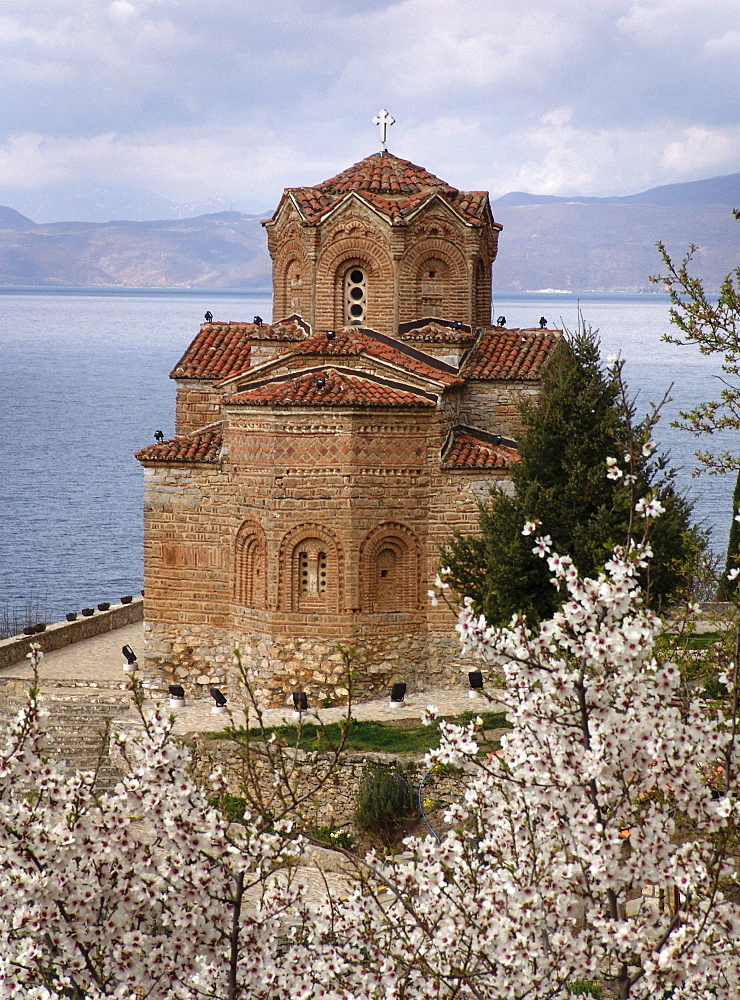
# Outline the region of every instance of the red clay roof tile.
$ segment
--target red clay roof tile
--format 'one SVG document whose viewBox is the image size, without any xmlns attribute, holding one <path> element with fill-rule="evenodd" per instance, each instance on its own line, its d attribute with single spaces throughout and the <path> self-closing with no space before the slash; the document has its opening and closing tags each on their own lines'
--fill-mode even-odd
<svg viewBox="0 0 740 1000">
<path fill-rule="evenodd" d="M 534 329 L 515 329 L 487 328 L 473 350 L 461 373 L 466 380 L 535 380 L 540 378 L 559 339 L 558 331 Z"/>
<path fill-rule="evenodd" d="M 366 355 L 384 360 L 423 377 L 448 385 L 462 384 L 462 380 L 451 366 L 428 355 L 411 346 L 366 328 L 350 326 L 334 331 L 331 340 L 325 331 L 300 342 L 283 353 L 280 357 L 301 356 L 312 356 L 325 357 Z"/>
<path fill-rule="evenodd" d="M 200 330 L 170 374 L 170 378 L 220 379 L 246 371 L 250 364 L 250 341 L 271 340 L 289 343 L 303 339 L 306 335 L 307 328 L 304 323 L 292 317 L 287 320 L 273 324 L 262 324 L 230 322 L 226 323 L 211 322 L 201 324 Z"/>
<path fill-rule="evenodd" d="M 432 343 L 463 344 L 471 344 L 475 341 L 476 336 L 469 326 L 459 323 L 433 318 L 428 318 L 399 325 L 399 334 L 402 340 Z"/>
<path fill-rule="evenodd" d="M 222 443 L 222 423 L 217 423 L 186 435 L 178 436 L 173 439 L 150 445 L 136 452 L 135 457 L 141 462 L 177 462 L 214 463 L 219 461 Z"/>
<path fill-rule="evenodd" d="M 452 438 L 443 456 L 442 468 L 452 470 L 507 470 L 514 461 L 519 461 L 519 453 L 513 443 L 498 438 L 498 444 L 495 436 L 469 428 L 458 427 L 453 431 Z"/>
<path fill-rule="evenodd" d="M 488 192 L 461 192 L 423 168 L 386 152 L 369 156 L 329 179 L 313 187 L 287 188 L 284 196 L 291 197 L 309 224 L 316 224 L 349 194 L 358 194 L 368 203 L 390 218 L 392 224 L 400 224 L 431 197 L 437 194 L 475 227 L 483 224 L 488 203 Z"/>
<path fill-rule="evenodd" d="M 329 368 L 314 372 L 283 377 L 225 398 L 224 402 L 229 405 L 274 406 L 415 406 L 433 407 L 435 402 L 415 392 L 389 385 L 383 382 Z"/>
</svg>

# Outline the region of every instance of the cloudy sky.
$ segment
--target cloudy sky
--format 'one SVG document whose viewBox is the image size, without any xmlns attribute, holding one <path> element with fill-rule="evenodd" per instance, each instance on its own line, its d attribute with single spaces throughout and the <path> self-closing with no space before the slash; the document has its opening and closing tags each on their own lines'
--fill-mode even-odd
<svg viewBox="0 0 740 1000">
<path fill-rule="evenodd" d="M 283 186 L 316 183 L 380 147 L 371 118 L 383 106 L 397 119 L 389 134 L 389 148 L 460 187 L 489 189 L 494 197 L 515 189 L 552 194 L 621 194 L 740 170 L 740 23 L 737 0 L 153 0 L 0 0 L 0 200 L 42 221 L 65 218 L 71 201 L 120 194 L 122 209 L 150 196 L 156 218 L 157 198 L 188 206 L 216 199 L 256 211 L 275 205 Z"/>
</svg>

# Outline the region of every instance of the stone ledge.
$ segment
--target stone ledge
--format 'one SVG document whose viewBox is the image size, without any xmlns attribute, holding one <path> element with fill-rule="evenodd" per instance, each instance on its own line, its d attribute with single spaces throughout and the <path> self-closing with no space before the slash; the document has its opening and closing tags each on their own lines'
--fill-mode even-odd
<svg viewBox="0 0 740 1000">
<path fill-rule="evenodd" d="M 135 597 L 131 603 L 114 605 L 109 610 L 101 612 L 96 610 L 93 616 L 87 617 L 80 616 L 73 622 L 63 621 L 49 625 L 44 632 L 29 636 L 23 635 L 0 640 L 0 669 L 24 661 L 33 643 L 38 643 L 44 653 L 138 622 L 143 620 L 144 604 L 144 597 Z"/>
</svg>

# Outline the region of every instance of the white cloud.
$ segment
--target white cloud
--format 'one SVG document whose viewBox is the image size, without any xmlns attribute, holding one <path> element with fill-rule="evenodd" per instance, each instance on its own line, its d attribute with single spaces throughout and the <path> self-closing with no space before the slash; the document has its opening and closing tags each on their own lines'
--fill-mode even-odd
<svg viewBox="0 0 740 1000">
<path fill-rule="evenodd" d="M 704 49 L 705 53 L 710 56 L 719 56 L 728 55 L 732 56 L 740 54 L 740 30 L 733 29 L 725 32 L 721 36 L 709 39 L 705 44 Z"/>
<path fill-rule="evenodd" d="M 573 111 L 572 107 L 562 106 L 546 113 L 540 119 L 543 124 L 550 125 L 557 127 L 561 127 L 567 125 L 571 120 L 573 116 Z"/>
<path fill-rule="evenodd" d="M 20 0 L 0 6 L 0 185 L 96 181 L 139 184 L 168 198 L 248 195 L 272 199 L 285 184 L 314 183 L 378 148 L 370 118 L 383 105 L 398 119 L 389 136 L 390 148 L 463 187 L 492 187 L 498 194 L 513 187 L 557 193 L 581 188 L 583 194 L 601 194 L 740 169 L 737 141 L 740 60 L 730 58 L 740 44 L 734 0 L 589 0 L 404 0 L 217 0 Z"/>
</svg>

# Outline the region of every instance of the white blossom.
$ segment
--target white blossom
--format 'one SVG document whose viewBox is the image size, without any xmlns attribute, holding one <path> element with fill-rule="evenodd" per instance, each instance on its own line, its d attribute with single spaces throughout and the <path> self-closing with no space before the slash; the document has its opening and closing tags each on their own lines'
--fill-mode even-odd
<svg viewBox="0 0 740 1000">
<path fill-rule="evenodd" d="M 528 536 L 532 534 L 539 528 L 542 522 L 535 520 L 533 521 L 527 521 L 524 525 L 521 532 L 522 536 Z"/>
<path fill-rule="evenodd" d="M 635 505 L 635 510 L 638 515 L 644 518 L 655 518 L 665 512 L 665 508 L 657 498 L 642 498 L 637 501 Z"/>
</svg>

